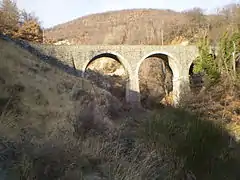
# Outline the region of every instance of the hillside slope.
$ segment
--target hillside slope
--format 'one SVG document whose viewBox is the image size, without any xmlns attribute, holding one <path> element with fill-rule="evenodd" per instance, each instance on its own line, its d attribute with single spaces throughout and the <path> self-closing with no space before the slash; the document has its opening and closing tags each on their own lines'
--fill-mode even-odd
<svg viewBox="0 0 240 180">
<path fill-rule="evenodd" d="M 188 23 L 189 19 L 184 14 L 168 10 L 144 9 L 135 9 L 133 10 L 125 10 L 105 12 L 82 17 L 63 24 L 58 25 L 46 31 L 45 35 L 47 39 L 61 40 L 66 39 L 73 43 L 84 44 L 160 44 L 161 40 L 161 31 L 164 27 L 164 37 L 172 37 L 173 29 L 179 25 L 183 25 Z M 165 39 L 166 43 L 170 39 Z"/>
<path fill-rule="evenodd" d="M 12 118 L 4 115 L 11 106 L 19 107 L 19 112 L 15 112 L 11 113 L 14 118 L 12 123 L 20 122 L 17 126 L 17 131 L 21 131 L 21 128 L 37 126 L 40 124 L 44 125 L 47 118 L 48 121 L 55 120 L 56 116 L 58 116 L 59 122 L 66 117 L 67 113 L 72 107 L 72 106 L 65 93 L 70 91 L 74 84 L 73 78 L 61 72 L 47 64 L 39 61 L 36 57 L 25 51 L 20 48 L 14 46 L 13 44 L 0 40 L 0 48 L 1 60 L 0 74 L 1 84 L 0 88 L 1 100 L 1 110 L 3 118 Z M 15 120 L 15 113 L 16 113 L 18 114 Z"/>
<path fill-rule="evenodd" d="M 125 116 L 119 101 L 107 92 L 94 86 L 88 81 L 73 76 L 41 61 L 35 56 L 13 44 L 0 39 L 0 165 L 0 180 L 28 180 L 32 179 L 39 180 L 76 180 L 83 179 L 90 180 L 129 179 L 133 180 L 144 179 L 148 180 L 155 179 L 205 179 L 232 180 L 239 179 L 239 145 L 223 127 L 208 120 L 203 120 L 185 110 L 168 107 L 150 112 L 144 112 L 136 109 Z M 229 139 L 233 139 L 231 143 L 231 148 L 229 148 Z"/>
<path fill-rule="evenodd" d="M 25 153 L 29 156 L 42 155 L 49 152 L 44 148 L 52 148 L 52 146 L 57 146 L 69 142 L 69 139 L 74 138 L 78 133 L 85 134 L 80 131 L 83 126 L 88 129 L 93 128 L 92 123 L 101 125 L 100 130 L 105 127 L 105 133 L 110 132 L 106 128 L 114 129 L 109 116 L 112 114 L 108 112 L 110 105 L 112 111 L 116 111 L 115 116 L 119 110 L 113 108 L 120 108 L 120 103 L 109 93 L 101 89 L 96 87 L 89 81 L 75 77 L 61 70 L 42 61 L 35 56 L 12 43 L 0 39 L 0 132 L 0 179 L 4 179 L 2 172 L 6 167 L 9 171 L 13 170 L 13 173 L 6 171 L 11 174 L 7 177 L 11 179 L 27 178 L 20 172 L 10 168 L 13 166 L 19 170 L 20 167 L 15 167 L 14 162 L 18 164 L 19 159 Z M 37 152 L 42 150 L 47 152 Z M 95 126 L 96 133 L 98 128 Z M 91 113 L 88 112 L 91 108 Z M 16 147 L 18 150 L 15 152 Z M 102 120 L 104 117 L 104 123 Z"/>
<path fill-rule="evenodd" d="M 0 60 L 1 64 L 0 69 L 0 111 L 2 118 L 9 118 L 4 114 L 8 114 L 8 110 L 15 109 L 17 108 L 19 111 L 12 114 L 17 113 L 17 122 L 21 123 L 16 125 L 21 129 L 23 127 L 39 127 L 39 125 L 46 125 L 46 119 L 48 126 L 51 122 L 59 124 L 61 122 L 67 123 L 66 119 L 71 120 L 75 119 L 75 115 L 89 105 L 89 102 L 97 104 L 105 109 L 113 103 L 116 105 L 112 109 L 121 107 L 121 103 L 108 92 L 93 85 L 91 82 L 68 73 L 41 60 L 34 55 L 12 43 L 0 39 Z M 101 99 L 105 103 L 98 104 Z M 49 62 L 53 65 L 58 63 Z M 77 111 L 75 108 L 77 103 Z M 14 118 L 12 122 L 16 121 Z"/>
</svg>

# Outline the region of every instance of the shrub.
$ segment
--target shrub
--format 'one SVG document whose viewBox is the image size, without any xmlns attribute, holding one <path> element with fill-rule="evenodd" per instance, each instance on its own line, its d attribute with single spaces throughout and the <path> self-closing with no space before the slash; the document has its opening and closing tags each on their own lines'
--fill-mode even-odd
<svg viewBox="0 0 240 180">
<path fill-rule="evenodd" d="M 210 43 L 207 37 L 203 37 L 205 38 L 201 38 L 198 44 L 199 54 L 200 54 L 198 58 L 197 56 L 196 63 L 196 64 L 193 69 L 194 73 L 205 73 L 205 74 L 209 79 L 211 81 L 217 81 L 220 76 L 214 56 L 210 54 Z"/>
<path fill-rule="evenodd" d="M 240 33 L 238 32 L 233 33 L 231 34 L 228 32 L 226 32 L 221 38 L 220 42 L 219 43 L 218 61 L 218 67 L 222 74 L 224 73 L 233 78 L 237 78 L 233 76 L 236 76 L 236 60 L 237 56 L 240 52 Z"/>
<path fill-rule="evenodd" d="M 11 0 L 3 0 L 0 4 L 0 33 L 2 33 L 10 36 L 14 38 L 18 38 L 35 42 L 42 42 L 43 38 L 43 35 L 42 28 L 38 19 L 33 13 L 27 13 L 25 10 L 21 11 L 17 6 L 15 2 Z"/>
<path fill-rule="evenodd" d="M 35 42 L 41 43 L 43 40 L 43 33 L 41 28 L 38 22 L 34 20 L 28 20 L 30 21 L 25 21 L 21 26 L 15 36 L 18 38 L 30 41 Z"/>
<path fill-rule="evenodd" d="M 215 54 L 210 54 L 211 47 L 210 40 L 206 37 L 201 38 L 198 44 L 198 47 L 200 56 L 196 59 L 196 63 L 193 70 L 196 73 L 204 73 L 211 82 L 216 82 L 216 80 L 219 80 L 220 76 L 226 77 L 230 80 L 230 84 L 236 80 L 238 76 L 236 68 L 237 63 L 237 59 L 240 52 L 240 34 L 239 32 L 231 33 L 227 31 L 226 31 L 220 39 L 219 43 L 218 44 L 217 55 L 215 58 Z"/>
</svg>

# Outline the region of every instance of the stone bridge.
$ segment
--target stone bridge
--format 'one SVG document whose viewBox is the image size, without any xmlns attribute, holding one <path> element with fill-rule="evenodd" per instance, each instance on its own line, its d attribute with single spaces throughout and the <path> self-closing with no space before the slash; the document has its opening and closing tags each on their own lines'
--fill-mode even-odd
<svg viewBox="0 0 240 180">
<path fill-rule="evenodd" d="M 172 71 L 173 75 L 173 89 L 174 103 L 176 104 L 182 99 L 180 98 L 189 91 L 189 70 L 191 65 L 193 61 L 198 55 L 198 51 L 196 46 L 184 46 L 180 45 L 172 46 L 132 45 L 65 45 L 57 46 L 49 45 L 33 45 L 42 52 L 46 54 L 57 58 L 61 61 L 70 66 L 74 66 L 81 71 L 83 77 L 86 69 L 91 62 L 99 58 L 104 57 L 111 57 L 115 59 L 121 63 L 124 67 L 128 74 L 129 78 L 127 85 L 126 92 L 126 101 L 130 103 L 136 104 L 140 104 L 139 72 L 140 66 L 145 59 L 149 57 L 159 57 L 167 61 Z"/>
</svg>

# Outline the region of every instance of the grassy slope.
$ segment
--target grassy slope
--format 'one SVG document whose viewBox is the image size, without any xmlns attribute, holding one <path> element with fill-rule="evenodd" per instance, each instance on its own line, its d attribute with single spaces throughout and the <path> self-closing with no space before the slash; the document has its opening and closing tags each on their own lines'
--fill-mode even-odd
<svg viewBox="0 0 240 180">
<path fill-rule="evenodd" d="M 0 88 L 2 116 L 0 121 L 4 122 L 7 119 L 12 118 L 12 124 L 15 128 L 16 132 L 22 131 L 22 128 L 35 127 L 42 129 L 48 128 L 46 126 L 50 126 L 51 122 L 58 120 L 60 122 L 65 119 L 72 108 L 72 104 L 69 100 L 67 93 L 70 92 L 74 84 L 78 80 L 56 69 L 45 63 L 41 62 L 35 57 L 21 49 L 1 40 L 0 41 L 0 59 L 1 63 L 0 72 L 1 88 Z M 14 114 L 15 112 L 10 113 L 5 110 L 11 108 L 11 106 L 16 106 L 19 110 L 18 115 Z M 7 104 L 4 103 L 6 100 Z"/>
<path fill-rule="evenodd" d="M 32 179 L 35 175 L 37 179 L 52 179 L 66 175 L 71 179 L 82 177 L 82 172 L 80 167 L 77 171 L 73 178 L 68 173 L 68 168 L 75 163 L 81 166 L 87 166 L 86 174 L 95 163 L 89 162 L 87 155 L 96 156 L 102 145 L 98 143 L 98 138 L 88 138 L 84 141 L 79 142 L 79 134 L 84 135 L 85 129 L 89 130 L 94 127 L 101 135 L 101 131 L 105 126 L 104 133 L 109 133 L 106 128 L 114 129 L 111 119 L 107 116 L 113 116 L 117 117 L 120 105 L 118 101 L 107 92 L 94 86 L 88 81 L 74 77 L 64 72 L 41 61 L 33 55 L 18 47 L 6 41 L 0 40 L 0 60 L 1 64 L 0 69 L 0 159 L 3 160 L 0 164 L 0 179 L 4 179 L 5 174 L 8 179 Z M 89 176 L 95 176 L 92 169 Z M 97 123 L 99 127 L 94 126 Z"/>
<path fill-rule="evenodd" d="M 116 103 L 107 93 L 96 88 L 93 94 L 89 93 L 87 88 L 80 87 L 75 96 L 75 102 L 70 100 L 70 94 L 74 94 L 72 88 L 79 80 L 51 66 L 39 61 L 36 57 L 13 45 L 0 40 L 0 109 L 1 113 L 0 120 L 0 179 L 14 180 L 19 179 L 53 180 L 102 179 L 175 179 L 193 179 L 193 178 L 210 180 L 217 179 L 223 179 L 234 180 L 239 178 L 237 167 L 239 152 L 237 142 L 233 143 L 229 149 L 229 133 L 223 128 L 208 121 L 204 121 L 186 111 L 180 109 L 166 108 L 157 112 L 149 113 L 143 117 L 135 119 L 129 115 L 116 131 L 114 121 L 110 121 L 107 115 L 100 116 L 101 112 L 117 112 L 117 107 L 113 108 Z M 106 109 L 100 104 L 110 104 Z M 98 124 L 103 125 L 108 128 L 97 127 Z M 82 97 L 76 97 L 80 93 Z M 88 131 L 84 135 L 82 131 Z M 113 101 L 111 105 L 109 98 Z M 97 96 L 99 101 L 95 101 Z M 80 111 L 85 106 L 84 110 Z"/>
</svg>

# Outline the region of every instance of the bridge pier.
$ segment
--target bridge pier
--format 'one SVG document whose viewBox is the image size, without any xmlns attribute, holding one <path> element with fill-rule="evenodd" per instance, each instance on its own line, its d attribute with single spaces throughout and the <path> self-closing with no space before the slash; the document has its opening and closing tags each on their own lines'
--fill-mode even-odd
<svg viewBox="0 0 240 180">
<path fill-rule="evenodd" d="M 175 77 L 173 80 L 173 104 L 174 106 L 178 106 L 181 102 L 183 98 L 184 98 L 190 93 L 189 78 L 188 76 L 184 76 L 180 77 Z M 126 94 L 126 101 L 134 107 L 141 107 L 141 97 L 140 92 L 139 81 L 138 76 L 134 75 L 132 75 L 131 77 L 130 75 L 128 82 L 127 81 Z"/>
<path fill-rule="evenodd" d="M 127 82 L 126 89 L 126 102 L 130 104 L 132 105 L 130 106 L 137 107 L 141 107 L 141 100 L 139 84 L 138 76 L 134 75 L 135 74 L 131 74 L 130 73 L 129 78 Z"/>
<path fill-rule="evenodd" d="M 174 95 L 173 100 L 174 106 L 177 106 L 181 103 L 182 99 L 183 99 L 190 93 L 190 89 L 189 78 L 188 76 L 183 76 L 181 77 L 175 77 L 173 80 L 173 97 Z"/>
</svg>

